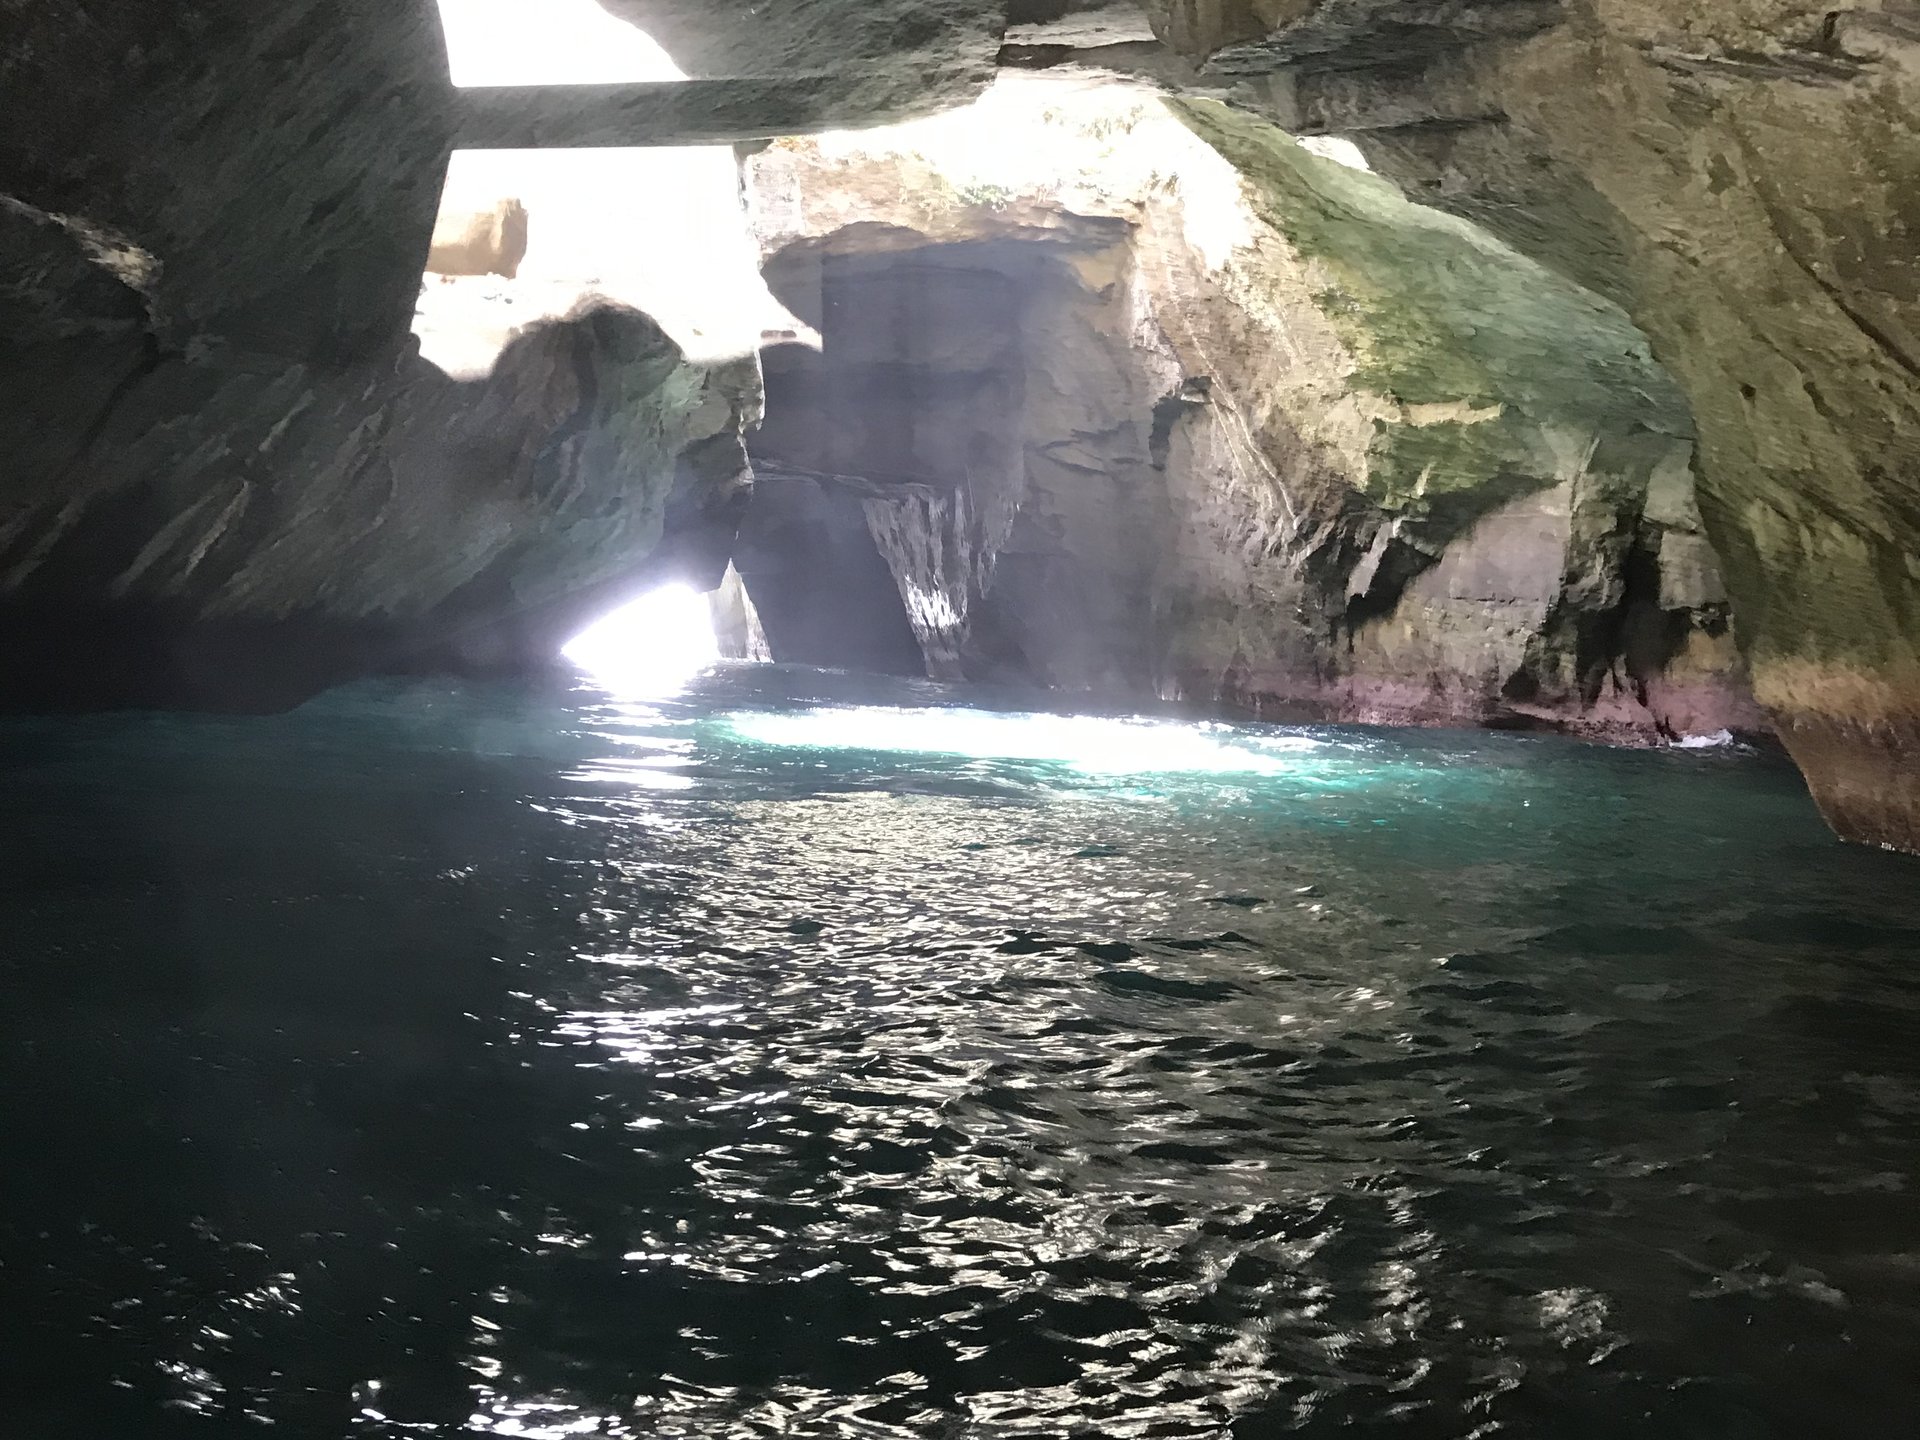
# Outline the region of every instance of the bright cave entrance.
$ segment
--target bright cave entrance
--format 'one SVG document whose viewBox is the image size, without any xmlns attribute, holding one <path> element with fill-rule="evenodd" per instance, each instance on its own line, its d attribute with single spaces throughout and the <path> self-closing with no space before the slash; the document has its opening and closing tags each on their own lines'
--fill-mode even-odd
<svg viewBox="0 0 1920 1440">
<path fill-rule="evenodd" d="M 1689 401 L 1625 312 L 1456 216 L 1421 209 L 1392 178 L 1420 159 L 1520 172 L 1524 113 L 1299 143 L 1252 111 L 1139 82 L 1174 72 L 1133 0 L 441 0 L 459 103 L 490 87 L 608 86 L 540 121 L 837 109 L 892 84 L 888 117 L 917 112 L 930 76 L 805 72 L 791 47 L 906 46 L 953 23 L 974 72 L 1072 53 L 1090 63 L 1004 75 L 967 108 L 863 129 L 573 150 L 433 149 L 388 289 L 384 349 L 299 360 L 242 346 L 136 339 L 138 301 L 82 240 L 144 284 L 179 284 L 116 237 L 0 202 L 0 349 L 38 335 L 26 388 L 60 404 L 0 431 L 10 465 L 56 461 L 40 499 L 0 511 L 0 1362 L 8 1419 L 23 1436 L 1893 1436 L 1912 1429 L 1920 1216 L 1920 894 L 1908 858 L 1842 846 L 1756 736 L 1727 585 L 1696 492 Z M 414 7 L 288 0 L 259 26 L 199 26 L 194 39 L 238 46 L 306 143 L 283 150 L 274 106 L 228 107 L 264 134 L 238 158 L 326 153 L 325 183 L 223 199 L 209 234 L 292 216 L 304 258 L 332 258 L 269 294 L 281 322 L 333 324 L 379 257 L 334 243 L 327 194 L 381 146 L 331 148 L 358 98 L 310 42 Z M 1424 19 L 1556 24 L 1557 6 L 1162 1 L 1171 20 L 1310 23 L 1328 44 L 1385 8 L 1395 117 L 1476 97 L 1470 67 L 1410 69 Z M 7 713 L 14 685 L 55 653 L 102 676 L 162 672 L 187 687 L 278 678 L 271 703 Z M 1342 69 L 1207 89 L 1350 112 L 1359 80 Z M 220 70 L 195 64 L 194 160 L 218 159 Z M 1703 85 L 1775 83 L 1667 57 Z M 1840 94 L 1838 52 L 1794 71 Z"/>
<path fill-rule="evenodd" d="M 679 687 L 721 658 L 709 597 L 684 584 L 672 583 L 658 588 L 600 618 L 567 642 L 560 653 L 597 683 L 617 691 L 656 691 Z"/>
</svg>

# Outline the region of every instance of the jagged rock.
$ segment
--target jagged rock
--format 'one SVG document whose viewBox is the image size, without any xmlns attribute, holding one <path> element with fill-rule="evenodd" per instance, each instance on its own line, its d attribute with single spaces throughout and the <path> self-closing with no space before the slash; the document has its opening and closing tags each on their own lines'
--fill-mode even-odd
<svg viewBox="0 0 1920 1440">
<path fill-rule="evenodd" d="M 763 663 L 772 661 L 773 656 L 755 605 L 747 593 L 736 567 L 730 562 L 719 586 L 710 593 L 709 602 L 717 651 L 723 658 Z"/>
<path fill-rule="evenodd" d="M 1630 313 L 1685 391 L 1700 430 L 1700 508 L 1724 569 L 1756 687 L 1835 828 L 1852 838 L 1920 850 L 1920 393 L 1920 296 L 1913 259 L 1920 208 L 1920 9 L 1902 2 L 1836 6 L 1776 0 L 1733 6 L 1630 0 L 1572 0 L 1524 27 L 1460 26 L 1459 18 L 1530 9 L 1411 0 L 1327 0 L 1317 5 L 1216 5 L 1213 0 L 1158 0 L 1160 33 L 1234 85 L 1234 99 L 1296 131 L 1347 134 L 1413 197 L 1471 218 L 1529 255 L 1616 300 Z"/>
<path fill-rule="evenodd" d="M 693 367 L 646 316 L 606 306 L 530 327 L 510 344 L 486 379 L 457 382 L 419 359 L 410 337 L 354 366 L 323 366 L 226 346 L 170 357 L 141 332 L 10 345 L 0 359 L 0 386 L 39 395 L 25 442 L 14 449 L 0 531 L 0 669 L 15 704 L 163 703 L 255 707 L 288 705 L 341 678 L 391 666 L 519 664 L 552 653 L 572 627 L 626 589 L 678 567 L 707 584 L 718 582 L 748 483 L 739 431 L 760 400 L 754 365 Z"/>
<path fill-rule="evenodd" d="M 1570 493 L 1568 574 L 1502 705 L 1599 715 L 1607 692 L 1656 711 L 1660 676 L 1709 697 L 1725 675 L 1731 606 L 1762 698 L 1842 834 L 1920 850 L 1920 302 L 1912 259 L 1920 193 L 1920 18 L 1909 2 L 1624 0 L 1148 0 L 1149 45 L 1123 5 L 1085 0 L 818 0 L 773 6 L 741 0 L 608 0 L 646 25 L 694 79 L 686 84 L 454 92 L 428 0 L 181 0 L 163 5 L 57 0 L 8 7 L 0 24 L 0 371 L 12 378 L 1 418 L 0 542 L 17 572 L 46 524 L 72 562 L 59 604 L 135 619 L 147 595 L 91 593 L 137 530 L 140 552 L 234 499 L 222 481 L 197 491 L 156 473 L 111 523 L 96 503 L 117 489 L 73 469 L 127 415 L 146 419 L 149 460 L 214 475 L 188 442 L 219 414 L 257 447 L 308 389 L 347 430 L 309 454 L 378 452 L 361 425 L 396 385 L 450 150 L 461 146 L 731 139 L 875 123 L 973 96 L 993 65 L 1100 65 L 1220 97 L 1289 131 L 1348 137 L 1413 198 L 1452 211 L 1625 312 L 1678 383 L 1697 431 L 1700 521 L 1665 518 L 1637 478 L 1683 462 L 1641 457 Z M 1444 611 L 1435 571 L 1477 525 L 1564 480 L 1524 404 L 1420 400 L 1365 410 L 1296 447 L 1267 422 L 1299 399 L 1235 420 L 1245 380 L 1162 337 L 1153 343 L 1143 464 L 1174 478 L 1214 451 L 1244 469 L 1258 455 L 1322 454 L 1352 500 L 1305 510 L 1283 557 L 1251 543 L 1272 527 L 1251 483 L 1226 492 L 1253 507 L 1220 536 L 1244 545 L 1246 584 L 1191 607 L 1203 694 L 1260 671 L 1351 676 L 1374 653 L 1363 633 L 1413 596 Z M 985 240 L 964 216 L 991 211 L 998 239 L 1074 228 L 1081 205 L 977 175 L 964 205 L 815 217 L 816 235 L 891 214 L 894 239 L 867 228 L 863 246 Z M 1468 485 L 1486 505 L 1397 507 L 1424 440 L 1473 465 L 1505 447 L 1523 456 L 1518 490 Z M 1204 106 L 1188 117 L 1289 208 L 1299 196 L 1288 153 Z M 906 542 L 897 563 L 925 574 L 928 626 L 953 632 L 940 606 L 977 587 L 980 558 Z M 1215 349 L 1267 321 L 1258 293 L 1205 291 L 1194 334 Z M 1358 313 L 1313 307 L 1282 327 L 1367 367 Z M 1135 449 L 1098 433 L 1064 435 L 1032 472 L 1078 476 Z M 22 589 L 8 605 L 14 691 L 31 677 L 25 636 L 49 627 Z M 941 526 L 991 536 L 1009 515 L 1005 495 L 968 513 L 928 492 Z M 1346 294 L 1382 333 L 1379 289 L 1348 265 Z M 1303 608 L 1267 582 L 1273 564 L 1314 577 Z M 718 434 L 706 454 L 715 497 L 734 493 Z M 1338 268 L 1297 233 L 1284 242 L 1309 267 Z M 1046 528 L 1006 541 L 1041 567 Z M 1273 636 L 1270 655 L 1236 654 L 1242 636 Z M 139 620 L 177 639 L 178 608 Z M 86 533 L 103 536 L 101 556 L 77 563 Z M 925 175 L 900 159 L 907 194 Z M 1019 160 L 1017 135 L 994 158 Z"/>
<path fill-rule="evenodd" d="M 644 577 L 680 568 L 717 580 L 747 482 L 738 432 L 759 407 L 753 361 L 692 366 L 649 319 L 609 306 L 522 329 L 491 366 L 457 379 L 420 360 L 410 333 L 450 152 L 463 135 L 469 102 L 449 86 L 439 18 L 431 2 L 255 5 L 213 0 L 144 7 L 64 0 L 7 12 L 0 36 L 0 89 L 8 98 L 0 145 L 0 436 L 9 458 L 0 493 L 0 693 L 6 703 L 287 705 L 342 677 L 390 665 L 519 663 L 552 654 L 568 624 Z"/>
<path fill-rule="evenodd" d="M 790 0 L 770 5 L 763 0 L 600 0 L 608 10 L 628 20 L 659 42 L 682 70 L 692 77 L 801 80 L 816 79 L 847 100 L 843 125 L 920 114 L 973 97 L 992 77 L 996 52 L 1005 27 L 1005 0 Z M 859 78 L 857 90 L 843 91 L 838 78 L 851 73 Z"/>
<path fill-rule="evenodd" d="M 1390 186 L 1309 155 L 1273 129 L 1214 108 L 1175 115 L 1154 97 L 1008 78 L 975 112 L 827 141 L 783 141 L 751 157 L 748 180 L 775 290 L 826 342 L 768 366 L 768 424 L 751 442 L 757 456 L 865 483 L 870 526 L 933 672 L 1132 694 L 1150 690 L 1335 717 L 1435 722 L 1527 718 L 1628 738 L 1754 721 L 1690 499 L 1691 426 L 1684 403 L 1621 312 L 1452 219 L 1408 206 Z M 1020 135 L 1018 161 L 997 142 Z M 1625 620 L 1650 606 L 1652 628 Z"/>
</svg>

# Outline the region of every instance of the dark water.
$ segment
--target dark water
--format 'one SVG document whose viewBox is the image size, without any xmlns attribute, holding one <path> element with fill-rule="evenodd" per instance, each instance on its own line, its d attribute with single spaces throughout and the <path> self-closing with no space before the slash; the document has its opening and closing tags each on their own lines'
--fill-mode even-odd
<svg viewBox="0 0 1920 1440">
<path fill-rule="evenodd" d="M 675 703 L 412 686 L 362 687 L 273 720 L 118 717 L 2 726 L 0 1428 L 11 1436 L 1045 1436 L 1862 1436 L 1912 1433 L 1920 1390 L 1920 863 L 1833 843 L 1784 764 L 1751 754 L 1610 752 L 1539 737 L 1176 727 L 801 710 L 801 699 L 948 704 L 929 688 L 763 671 L 722 674 Z"/>
</svg>

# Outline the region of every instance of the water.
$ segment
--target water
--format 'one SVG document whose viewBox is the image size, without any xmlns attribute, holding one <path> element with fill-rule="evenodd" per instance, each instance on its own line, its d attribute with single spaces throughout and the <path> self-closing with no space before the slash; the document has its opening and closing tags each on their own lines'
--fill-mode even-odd
<svg viewBox="0 0 1920 1440">
<path fill-rule="evenodd" d="M 123 716 L 0 726 L 6 821 L 1 879 L 0 1430 L 35 1437 L 355 1436 L 1790 1436 L 1906 1433 L 1920 1356 L 1920 864 L 1832 842 L 1785 764 L 1749 753 L 1616 753 L 1549 738 L 994 719 L 931 687 L 768 670 L 723 672 L 660 704 L 583 692 L 365 685 L 272 720 Z"/>
</svg>

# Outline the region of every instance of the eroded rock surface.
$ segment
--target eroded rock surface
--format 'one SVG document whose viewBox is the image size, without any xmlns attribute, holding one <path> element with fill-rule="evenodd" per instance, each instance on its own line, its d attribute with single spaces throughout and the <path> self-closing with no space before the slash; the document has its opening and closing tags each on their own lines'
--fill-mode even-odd
<svg viewBox="0 0 1920 1440">
<path fill-rule="evenodd" d="M 1126 695 L 1148 691 L 1303 715 L 1392 721 L 1550 723 L 1626 739 L 1757 723 L 1743 689 L 1723 591 L 1691 497 L 1692 427 L 1684 400 L 1620 310 L 1452 218 L 1407 205 L 1389 185 L 1307 153 L 1273 128 L 1214 107 L 1172 109 L 1153 96 L 1010 79 L 974 112 L 852 137 L 780 142 L 750 159 L 749 181 L 775 294 L 822 333 L 825 350 L 768 362 L 768 425 L 750 441 L 756 455 L 859 491 L 932 671 Z"/>
<path fill-rule="evenodd" d="M 1235 101 L 1297 131 L 1347 134 L 1414 197 L 1470 217 L 1533 257 L 1620 302 L 1684 388 L 1700 428 L 1700 503 L 1738 612 L 1756 687 L 1835 827 L 1853 838 L 1920 849 L 1920 335 L 1920 9 L 1905 3 L 1814 4 L 1777 0 L 1724 5 L 1578 0 L 1554 7 L 1361 0 L 1275 5 L 1156 0 L 1159 33 L 1232 88 Z"/>
<path fill-rule="evenodd" d="M 739 429 L 759 408 L 752 360 L 692 365 L 650 319 L 609 304 L 528 328 L 471 376 L 454 377 L 421 359 L 410 334 L 451 150 L 464 138 L 471 102 L 450 87 L 438 11 L 431 2 L 255 5 L 216 0 L 138 7 L 65 0 L 0 16 L 0 396 L 0 701 L 13 704 L 289 704 L 338 679 L 388 665 L 508 663 L 550 653 L 567 618 L 658 571 L 685 564 L 717 579 L 745 483 Z M 622 139 L 619 110 L 589 138 Z M 484 258 L 488 268 L 511 265 L 511 242 Z"/>
<path fill-rule="evenodd" d="M 1194 97 L 1184 120 L 1248 179 L 1259 240 L 1198 234 L 1193 193 L 1098 202 L 976 172 L 931 204 L 951 166 L 893 152 L 880 167 L 901 189 L 809 201 L 805 223 L 767 232 L 838 266 L 872 250 L 1052 237 L 1052 270 L 1006 276 L 1058 332 L 1021 320 L 1020 423 L 1060 444 L 997 478 L 921 487 L 868 528 L 901 575 L 919 645 L 946 665 L 1010 664 L 1079 684 L 1118 674 L 1105 639 L 1078 658 L 1012 651 L 1022 619 L 989 645 L 990 596 L 1049 569 L 1089 473 L 1149 476 L 1098 511 L 1131 517 L 1147 492 L 1167 497 L 1151 570 L 1154 684 L 1196 694 L 1305 698 L 1343 714 L 1543 715 L 1619 733 L 1697 727 L 1737 702 L 1729 604 L 1763 700 L 1842 834 L 1920 850 L 1920 284 L 1913 261 L 1920 192 L 1920 16 L 1907 0 L 1682 0 L 815 0 L 788 5 L 606 0 L 657 38 L 691 83 L 454 92 L 430 0 L 135 5 L 57 0 L 0 14 L 0 425 L 10 464 L 0 488 L 0 617 L 16 700 L 74 616 L 159 673 L 154 645 L 209 641 L 199 671 L 241 690 L 275 691 L 293 582 L 254 585 L 259 610 L 227 609 L 245 548 L 300 520 L 317 551 L 379 571 L 405 525 L 438 523 L 437 479 L 390 472 L 390 501 L 314 510 L 329 465 L 432 430 L 475 403 L 561 414 L 550 360 L 493 389 L 418 371 L 406 343 L 449 155 L 456 147 L 720 140 L 875 123 L 968 100 L 1000 65 L 1126 72 Z M 1553 302 L 1589 352 L 1592 383 L 1547 364 L 1504 289 L 1425 302 L 1489 256 L 1474 233 L 1378 222 L 1382 195 L 1308 170 L 1258 121 L 1352 140 L 1405 193 L 1474 224 L 1571 286 Z M 752 382 L 674 360 L 703 384 L 629 398 L 661 424 L 638 492 L 682 494 L 676 514 L 722 512 L 737 489 L 722 437 L 664 414 L 709 387 L 750 416 Z M 380 591 L 387 637 L 365 648 L 330 629 L 313 677 L 362 664 L 405 629 L 425 655 L 453 623 L 435 564 L 409 598 L 312 567 L 303 612 L 369 635 L 356 593 Z M 600 319 L 542 343 L 648 374 L 662 357 L 633 320 Z M 543 567 L 580 553 L 579 594 L 601 583 L 594 531 L 565 506 L 562 527 L 517 552 Z M 1124 403 L 1034 380 L 1106 361 L 1126 333 Z M 1125 609 L 1091 582 L 1074 602 L 1090 625 Z M 690 453 L 715 480 L 705 501 L 673 489 Z M 524 492 L 512 465 L 464 480 L 488 496 Z M 1075 216 L 1128 226 L 1131 242 L 1067 233 Z M 1565 543 L 1561 576 L 1505 557 Z M 144 472 L 104 459 L 138 425 Z M 1505 359 L 1484 332 L 1520 324 Z M 991 158 L 1024 154 L 1016 133 Z"/>
<path fill-rule="evenodd" d="M 991 0 L 925 0 L 880 10 L 849 0 L 777 8 L 664 1 L 637 7 L 691 83 L 455 91 L 435 0 L 199 1 L 149 6 L 59 0 L 0 13 L 0 394 L 7 467 L 0 483 L 0 698 L 11 703 L 288 704 L 336 678 L 391 664 L 502 663 L 552 651 L 557 625 L 617 590 L 679 565 L 717 581 L 745 483 L 738 432 L 759 408 L 751 345 L 679 344 L 619 303 L 509 309 L 491 300 L 492 275 L 511 275 L 526 244 L 512 211 L 449 228 L 436 264 L 465 278 L 434 290 L 427 330 L 446 369 L 421 360 L 410 335 L 452 151 L 489 142 L 598 146 L 736 137 L 924 111 L 974 94 L 990 75 L 1004 20 Z M 738 202 L 722 149 L 722 193 Z"/>
<path fill-rule="evenodd" d="M 13 703 L 287 705 L 340 678 L 390 666 L 515 664 L 552 653 L 572 627 L 651 575 L 682 572 L 705 585 L 718 582 L 749 481 L 739 434 L 760 403 L 755 366 L 693 366 L 648 317 L 607 304 L 526 328 L 482 379 L 457 381 L 421 359 L 410 335 L 352 365 L 322 364 L 233 347 L 171 355 L 156 344 L 136 295 L 95 283 L 93 314 L 76 317 L 70 290 L 49 316 L 31 293 L 12 296 L 10 338 L 0 373 L 15 394 L 31 385 L 37 404 L 7 409 L 8 484 L 0 517 L 0 659 Z M 6 234 L 26 228 L 45 255 L 43 274 L 93 282 L 98 274 L 51 222 L 4 212 Z"/>
</svg>

